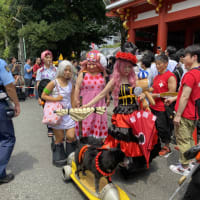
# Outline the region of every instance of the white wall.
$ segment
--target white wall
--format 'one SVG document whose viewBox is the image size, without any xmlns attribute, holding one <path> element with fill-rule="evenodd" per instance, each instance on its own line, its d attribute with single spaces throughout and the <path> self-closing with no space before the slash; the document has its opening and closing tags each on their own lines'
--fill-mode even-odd
<svg viewBox="0 0 200 200">
<path fill-rule="evenodd" d="M 157 14 L 155 10 L 150 10 L 152 11 L 149 11 L 141 13 L 138 14 L 137 19 L 134 20 L 137 21 L 138 21 L 150 18 L 154 17 L 159 16 L 158 13 Z"/>
<path fill-rule="evenodd" d="M 172 8 L 169 12 L 168 10 L 168 13 L 171 13 L 182 10 L 189 8 L 195 7 L 200 5 L 200 0 L 187 0 L 185 1 L 173 4 L 172 3 Z"/>
</svg>

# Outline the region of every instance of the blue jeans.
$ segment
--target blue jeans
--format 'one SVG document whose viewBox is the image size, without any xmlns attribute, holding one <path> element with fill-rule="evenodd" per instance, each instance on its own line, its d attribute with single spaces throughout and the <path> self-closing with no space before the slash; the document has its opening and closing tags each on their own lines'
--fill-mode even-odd
<svg viewBox="0 0 200 200">
<path fill-rule="evenodd" d="M 0 102 L 0 178 L 2 178 L 6 176 L 6 167 L 10 159 L 11 154 L 13 150 L 15 143 L 15 137 L 13 124 L 11 119 L 6 116 L 5 107 L 6 107 L 6 103 L 4 102 Z"/>
</svg>

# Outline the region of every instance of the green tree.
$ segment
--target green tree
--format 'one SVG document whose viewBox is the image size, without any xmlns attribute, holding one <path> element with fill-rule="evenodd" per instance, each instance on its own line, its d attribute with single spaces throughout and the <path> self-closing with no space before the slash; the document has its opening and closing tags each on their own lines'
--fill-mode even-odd
<svg viewBox="0 0 200 200">
<path fill-rule="evenodd" d="M 61 52 L 66 57 L 70 59 L 72 51 L 74 51 L 78 57 L 82 50 L 87 50 L 92 42 L 98 45 L 102 43 L 102 39 L 107 36 L 112 35 L 115 30 L 114 25 L 112 28 L 112 23 L 105 17 L 105 7 L 102 0 L 97 0 L 49 0 L 12 0 L 11 8 L 13 17 L 14 15 L 23 22 L 24 26 L 18 30 L 19 36 L 25 37 L 27 54 L 29 56 L 35 56 L 40 54 L 40 52 L 47 48 L 53 51 L 56 58 Z"/>
<path fill-rule="evenodd" d="M 11 0 L 1 0 L 0 3 L 0 38 L 1 36 L 0 45 L 0 54 L 1 58 L 7 59 L 13 54 L 15 55 L 17 51 L 17 34 L 16 29 L 13 23 L 12 16 L 10 10 L 10 6 L 12 2 Z"/>
</svg>

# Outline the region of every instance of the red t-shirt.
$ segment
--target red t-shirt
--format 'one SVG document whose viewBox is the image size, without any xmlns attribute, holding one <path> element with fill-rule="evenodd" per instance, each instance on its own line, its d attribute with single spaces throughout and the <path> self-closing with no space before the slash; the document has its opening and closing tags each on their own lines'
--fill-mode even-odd
<svg viewBox="0 0 200 200">
<path fill-rule="evenodd" d="M 178 95 L 175 107 L 175 111 L 177 111 L 178 110 L 180 98 L 182 94 L 184 84 L 185 85 L 186 85 L 192 89 L 192 91 L 188 100 L 188 102 L 185 108 L 183 114 L 182 112 L 182 117 L 183 117 L 190 120 L 195 120 L 195 100 L 199 99 L 200 97 L 200 71 L 196 69 L 192 69 L 184 75 L 182 80 L 181 82 L 181 86 Z"/>
<path fill-rule="evenodd" d="M 163 74 L 159 74 L 154 78 L 152 87 L 154 88 L 153 93 L 160 93 L 167 92 L 169 91 L 168 86 L 168 79 L 172 76 L 174 76 L 176 78 L 174 74 L 172 72 L 168 71 L 167 71 Z M 151 108 L 157 111 L 165 111 L 164 101 L 163 98 L 155 98 L 155 105 L 150 105 L 150 109 Z"/>
<path fill-rule="evenodd" d="M 36 78 L 36 74 L 34 74 L 34 72 L 38 72 L 37 71 L 41 66 L 37 64 L 36 63 L 33 67 L 33 74 L 32 77 L 35 78 Z"/>
</svg>

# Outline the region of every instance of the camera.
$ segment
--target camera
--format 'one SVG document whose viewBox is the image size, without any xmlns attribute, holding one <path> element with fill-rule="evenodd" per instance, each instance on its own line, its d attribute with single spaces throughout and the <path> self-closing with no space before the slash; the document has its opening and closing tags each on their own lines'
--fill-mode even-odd
<svg viewBox="0 0 200 200">
<path fill-rule="evenodd" d="M 11 103 L 9 98 L 7 97 L 5 100 L 8 106 L 5 108 L 6 114 L 7 117 L 12 118 L 15 116 L 15 111 L 13 105 Z"/>
<path fill-rule="evenodd" d="M 10 99 L 5 92 L 1 92 L 0 95 L 0 99 L 5 101 L 7 105 L 5 109 L 6 113 L 6 116 L 10 118 L 13 118 L 15 115 L 15 111 Z"/>
<path fill-rule="evenodd" d="M 8 96 L 5 98 L 6 104 L 7 102 L 7 107 L 5 108 L 6 112 L 6 116 L 10 118 L 13 118 L 15 115 L 15 111 L 13 106 L 11 102 L 9 97 Z"/>
<path fill-rule="evenodd" d="M 23 63 L 21 62 L 16 62 L 15 64 L 21 65 Z"/>
</svg>

